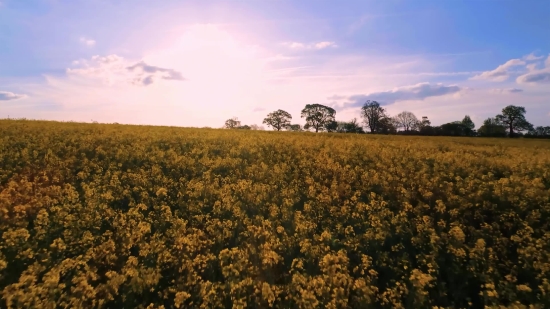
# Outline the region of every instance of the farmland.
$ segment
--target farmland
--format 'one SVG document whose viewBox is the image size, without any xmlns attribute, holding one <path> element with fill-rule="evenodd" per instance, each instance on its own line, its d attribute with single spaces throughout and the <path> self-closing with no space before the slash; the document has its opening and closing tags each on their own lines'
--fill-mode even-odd
<svg viewBox="0 0 550 309">
<path fill-rule="evenodd" d="M 15 308 L 325 308 L 529 308 L 550 308 L 550 142 L 546 140 L 367 135 L 327 133 L 273 132 L 1 120 L 0 133 L 0 307 Z"/>
</svg>

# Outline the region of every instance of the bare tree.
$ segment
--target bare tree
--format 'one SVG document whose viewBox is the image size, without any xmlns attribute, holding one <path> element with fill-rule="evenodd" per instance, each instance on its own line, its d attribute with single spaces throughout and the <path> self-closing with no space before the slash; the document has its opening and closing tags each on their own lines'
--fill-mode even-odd
<svg viewBox="0 0 550 309">
<path fill-rule="evenodd" d="M 420 122 L 416 116 L 411 112 L 407 111 L 403 111 L 393 118 L 397 127 L 402 128 L 403 128 L 403 130 L 407 132 L 418 128 Z"/>
</svg>

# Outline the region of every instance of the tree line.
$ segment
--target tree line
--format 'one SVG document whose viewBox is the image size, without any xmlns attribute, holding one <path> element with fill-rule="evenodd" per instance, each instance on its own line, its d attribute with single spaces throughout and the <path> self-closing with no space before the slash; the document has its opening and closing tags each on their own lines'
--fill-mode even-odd
<svg viewBox="0 0 550 309">
<path fill-rule="evenodd" d="M 404 111 L 394 116 L 390 116 L 384 107 L 376 101 L 367 100 L 361 108 L 360 115 L 362 122 L 355 118 L 350 121 L 336 121 L 336 112 L 333 108 L 320 104 L 308 104 L 301 110 L 301 118 L 305 118 L 306 122 L 304 126 L 292 123 L 292 115 L 286 111 L 280 109 L 269 113 L 263 121 L 263 123 L 274 130 L 327 132 L 346 133 L 396 134 L 409 135 L 444 136 L 518 137 L 543 138 L 550 138 L 550 126 L 539 126 L 535 127 L 525 119 L 526 108 L 512 105 L 504 107 L 499 115 L 485 119 L 482 126 L 478 130 L 469 115 L 465 115 L 463 119 L 443 124 L 439 126 L 432 126 L 430 120 L 425 116 L 420 119 L 413 113 L 409 111 Z M 240 121 L 234 117 L 225 122 L 224 128 L 233 129 L 262 130 L 263 127 L 256 125 L 242 125 Z"/>
</svg>

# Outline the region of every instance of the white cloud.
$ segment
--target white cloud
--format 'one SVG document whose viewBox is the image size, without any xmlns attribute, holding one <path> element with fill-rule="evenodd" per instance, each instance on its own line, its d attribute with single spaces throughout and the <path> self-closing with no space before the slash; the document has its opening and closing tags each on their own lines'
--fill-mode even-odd
<svg viewBox="0 0 550 309">
<path fill-rule="evenodd" d="M 281 43 L 285 46 L 291 49 L 297 49 L 295 50 L 304 49 L 316 49 L 318 50 L 328 48 L 330 47 L 335 48 L 339 46 L 334 42 L 328 41 L 324 41 L 320 42 L 307 44 L 298 42 L 287 42 Z"/>
<path fill-rule="evenodd" d="M 534 52 L 532 53 L 531 53 L 523 57 L 523 60 L 530 61 L 534 61 L 539 60 L 545 57 L 543 56 L 536 56 Z"/>
<path fill-rule="evenodd" d="M 515 88 L 504 88 L 506 89 L 500 88 L 495 88 L 488 90 L 492 93 L 499 94 L 504 94 L 519 93 L 523 92 L 523 89 Z"/>
<path fill-rule="evenodd" d="M 84 45 L 88 46 L 90 47 L 95 45 L 96 43 L 96 41 L 92 39 L 84 37 L 80 37 L 79 41 Z"/>
<path fill-rule="evenodd" d="M 485 91 L 473 96 L 465 86 L 476 87 L 475 82 L 458 86 L 446 83 L 442 84 L 421 82 L 444 79 L 459 80 L 477 72 L 443 72 L 447 65 L 444 60 L 429 58 L 424 55 L 400 56 L 346 53 L 345 49 L 330 55 L 320 53 L 306 57 L 289 57 L 278 50 L 266 50 L 250 42 L 240 40 L 225 28 L 202 24 L 172 31 L 173 36 L 163 37 L 164 44 L 140 44 L 123 46 L 139 57 L 133 58 L 118 55 L 100 56 L 75 61 L 63 76 L 46 76 L 43 83 L 21 83 L 17 85 L 30 96 L 22 102 L 2 109 L 2 113 L 18 117 L 64 120 L 90 121 L 147 124 L 221 127 L 226 119 L 236 116 L 245 124 L 260 123 L 268 110 L 284 109 L 293 115 L 296 123 L 303 123 L 299 116 L 304 105 L 310 103 L 331 104 L 331 99 L 341 103 L 348 102 L 353 94 L 367 94 L 364 98 L 356 97 L 362 105 L 365 98 L 395 103 L 385 106 L 393 114 L 405 109 L 425 114 L 435 121 L 452 121 L 456 114 L 482 110 L 481 116 L 497 114 L 504 104 L 513 104 L 522 93 L 513 96 L 491 94 Z M 350 119 L 359 116 L 359 107 L 338 109 L 337 119 Z M 56 110 L 29 108 L 48 103 L 57 104 Z M 524 106 L 531 109 L 533 102 L 529 97 Z M 186 82 L 172 82 L 165 79 L 181 80 L 185 76 Z M 111 50 L 117 50 L 118 46 L 112 46 Z M 135 84 L 148 86 L 137 88 Z"/>
<path fill-rule="evenodd" d="M 13 92 L 4 91 L 0 91 L 0 101 L 7 101 L 21 99 L 26 97 L 26 95 L 13 93 Z"/>
<path fill-rule="evenodd" d="M 141 83 L 144 85 L 148 85 L 153 83 L 154 78 L 157 77 L 166 80 L 185 80 L 181 73 L 172 69 L 167 69 L 149 65 L 142 61 L 126 68 L 127 69 L 133 72 L 135 71 L 139 74 L 134 80 L 134 82 Z"/>
<path fill-rule="evenodd" d="M 546 84 L 550 83 L 550 55 L 549 55 L 544 64 L 546 68 L 537 69 L 536 64 L 531 65 L 533 66 L 528 66 L 528 73 L 522 75 L 517 78 L 516 82 L 520 84 Z M 538 58 L 541 59 L 542 57 Z"/>
<path fill-rule="evenodd" d="M 545 84 L 550 83 L 550 70 L 546 69 L 542 70 L 540 70 L 528 73 L 520 76 L 516 79 L 517 83 L 522 84 L 540 84 L 544 83 Z"/>
<path fill-rule="evenodd" d="M 442 96 L 453 94 L 456 94 L 465 89 L 456 85 L 452 85 L 446 86 L 441 83 L 434 84 L 426 83 L 420 83 L 408 86 L 398 87 L 391 90 L 379 92 L 375 92 L 365 95 L 362 94 L 349 96 L 347 99 L 351 102 L 345 105 L 348 107 L 355 107 L 362 106 L 366 100 L 373 100 L 378 102 L 383 105 L 392 104 L 398 101 L 406 101 L 423 100 L 429 97 Z"/>
<path fill-rule="evenodd" d="M 319 42 L 314 45 L 315 48 L 318 49 L 322 49 L 330 47 L 337 47 L 337 46 L 334 42 L 324 41 L 323 42 Z"/>
<path fill-rule="evenodd" d="M 90 61 L 85 60 L 73 61 L 73 65 L 81 65 L 81 68 L 68 68 L 67 73 L 71 75 L 78 75 L 95 79 L 101 79 L 106 85 L 112 85 L 118 82 L 129 82 L 135 84 L 140 84 L 146 86 L 151 84 L 156 80 L 160 79 L 169 80 L 185 80 L 180 72 L 172 69 L 163 68 L 149 65 L 142 61 L 136 62 L 131 62 L 115 54 L 102 57 L 98 55 L 92 57 Z"/>
<path fill-rule="evenodd" d="M 510 76 L 510 68 L 517 66 L 526 65 L 525 61 L 518 59 L 512 59 L 499 66 L 495 69 L 491 71 L 486 71 L 471 78 L 471 80 L 488 80 L 498 82 L 506 81 Z"/>
</svg>

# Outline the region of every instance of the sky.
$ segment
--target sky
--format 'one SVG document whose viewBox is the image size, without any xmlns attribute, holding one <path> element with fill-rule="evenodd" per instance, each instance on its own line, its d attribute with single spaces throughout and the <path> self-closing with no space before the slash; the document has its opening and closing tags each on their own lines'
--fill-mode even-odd
<svg viewBox="0 0 550 309">
<path fill-rule="evenodd" d="M 87 122 L 163 125 L 191 127 L 222 127 L 226 119 L 237 117 L 244 125 L 261 124 L 268 113 L 282 108 L 293 116 L 292 123 L 305 124 L 299 113 L 306 104 L 318 103 L 333 107 L 340 122 L 360 117 L 360 109 L 366 100 L 375 100 L 381 103 L 391 116 L 405 110 L 412 112 L 418 117 L 427 116 L 434 125 L 459 120 L 469 114 L 478 128 L 486 118 L 495 116 L 507 105 L 525 106 L 527 119 L 535 125 L 550 125 L 550 1 L 544 0 L 294 0 L 161 0 L 0 0 L 0 118 L 19 118 Z"/>
</svg>

